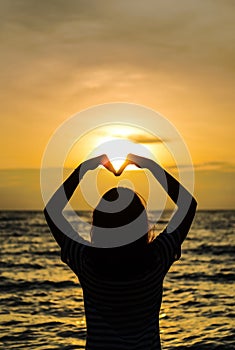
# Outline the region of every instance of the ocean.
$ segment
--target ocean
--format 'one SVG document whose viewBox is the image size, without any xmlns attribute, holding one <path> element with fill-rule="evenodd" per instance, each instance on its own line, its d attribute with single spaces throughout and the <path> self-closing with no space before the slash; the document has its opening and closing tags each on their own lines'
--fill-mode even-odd
<svg viewBox="0 0 235 350">
<path fill-rule="evenodd" d="M 0 216 L 1 244 L 0 267 L 1 298 L 0 319 L 0 349 L 24 349 L 54 350 L 59 349 L 68 350 L 85 348 L 86 328 L 82 290 L 76 277 L 65 264 L 60 261 L 60 251 L 45 222 L 42 212 L 12 211 L 1 211 Z M 181 259 L 173 265 L 165 278 L 163 300 L 160 316 L 162 350 L 230 350 L 235 349 L 235 316 L 234 303 L 235 291 L 234 282 L 235 278 L 234 265 L 235 241 L 235 211 L 198 211 L 187 239 L 183 245 Z M 167 212 L 161 221 L 162 226 L 167 223 Z M 154 223 L 154 212 L 150 213 L 150 221 Z M 89 216 L 89 213 L 81 213 L 81 215 Z M 82 223 L 78 229 L 82 232 Z"/>
</svg>

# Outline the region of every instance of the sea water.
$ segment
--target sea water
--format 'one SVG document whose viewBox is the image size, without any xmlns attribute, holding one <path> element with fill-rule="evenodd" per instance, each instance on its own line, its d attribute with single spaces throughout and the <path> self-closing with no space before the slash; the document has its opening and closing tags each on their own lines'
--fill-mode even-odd
<svg viewBox="0 0 235 350">
<path fill-rule="evenodd" d="M 0 270 L 1 302 L 0 315 L 0 349 L 37 349 L 41 350 L 58 349 L 85 349 L 86 326 L 83 303 L 83 295 L 79 282 L 73 273 L 66 265 L 61 262 L 59 248 L 50 233 L 43 216 L 42 212 L 10 211 L 0 213 L 0 239 L 1 243 Z M 235 221 L 235 211 L 198 211 L 189 234 L 183 246 L 181 259 L 172 266 L 165 279 L 163 301 L 160 314 L 161 339 L 163 350 L 215 350 L 228 350 L 235 349 L 234 297 L 235 293 L 234 283 Z M 86 235 L 84 224 L 82 222 L 77 226 L 80 232 Z M 166 213 L 160 223 L 163 227 L 167 222 L 168 218 Z M 83 212 L 79 215 L 89 219 L 91 213 Z M 155 212 L 150 212 L 150 221 L 154 222 Z"/>
</svg>

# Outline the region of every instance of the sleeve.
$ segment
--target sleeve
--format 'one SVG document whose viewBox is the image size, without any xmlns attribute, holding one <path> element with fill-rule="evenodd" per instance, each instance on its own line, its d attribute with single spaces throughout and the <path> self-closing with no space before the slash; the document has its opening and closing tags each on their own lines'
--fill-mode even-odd
<svg viewBox="0 0 235 350">
<path fill-rule="evenodd" d="M 80 243 L 74 240 L 62 232 L 62 231 L 53 221 L 46 210 L 44 210 L 45 217 L 48 225 L 54 237 L 61 249 L 61 260 L 70 267 L 75 274 L 78 275 L 80 270 L 81 262 L 81 252 L 84 245 L 83 243 Z M 69 223 L 64 220 L 64 230 L 69 233 L 70 237 L 76 237 L 77 233 L 73 229 Z"/>
<path fill-rule="evenodd" d="M 84 245 L 77 242 L 66 236 L 65 235 L 63 244 L 61 247 L 61 260 L 70 267 L 71 270 L 78 276 L 81 268 L 81 261 L 82 253 L 84 246 Z"/>
<path fill-rule="evenodd" d="M 166 228 L 164 231 L 159 234 L 156 238 L 155 240 L 158 247 L 158 252 L 160 256 L 163 266 L 165 273 L 166 273 L 174 262 L 180 259 L 181 255 L 181 235 L 179 230 L 177 228 L 174 232 L 168 233 Z"/>
</svg>

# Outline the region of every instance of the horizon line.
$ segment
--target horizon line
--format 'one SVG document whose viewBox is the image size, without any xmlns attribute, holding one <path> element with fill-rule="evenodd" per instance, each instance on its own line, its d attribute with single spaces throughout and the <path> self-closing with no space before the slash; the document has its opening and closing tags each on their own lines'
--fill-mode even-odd
<svg viewBox="0 0 235 350">
<path fill-rule="evenodd" d="M 14 212 L 18 211 L 33 212 L 43 212 L 44 208 L 43 206 L 43 209 L 1 209 L 0 207 L 0 212 Z M 221 209 L 211 208 L 199 208 L 201 209 L 197 209 L 196 212 L 203 211 L 235 211 L 235 208 L 225 208 Z M 64 210 L 68 212 L 73 211 L 80 211 L 91 212 L 94 210 L 82 209 L 77 209 L 73 210 Z M 160 209 L 147 209 L 147 211 L 163 211 Z M 163 209 L 166 211 L 172 211 L 172 209 L 168 208 L 170 209 Z"/>
</svg>

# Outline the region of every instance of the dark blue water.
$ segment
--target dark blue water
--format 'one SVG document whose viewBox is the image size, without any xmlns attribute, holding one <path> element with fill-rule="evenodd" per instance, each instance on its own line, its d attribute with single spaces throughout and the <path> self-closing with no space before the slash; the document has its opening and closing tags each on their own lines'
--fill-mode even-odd
<svg viewBox="0 0 235 350">
<path fill-rule="evenodd" d="M 1 243 L 0 278 L 1 291 L 0 328 L 0 349 L 39 349 L 43 350 L 56 349 L 84 349 L 86 330 L 82 291 L 76 277 L 60 260 L 59 250 L 45 223 L 42 213 L 38 212 L 0 212 Z M 165 280 L 164 294 L 160 317 L 162 346 L 163 350 L 175 349 L 180 350 L 228 350 L 235 349 L 235 321 L 234 299 L 235 293 L 234 282 L 235 278 L 234 263 L 235 241 L 234 237 L 235 225 L 235 211 L 199 211 L 196 217 L 188 237 L 183 246 L 182 259 L 172 267 Z M 167 220 L 167 214 L 162 220 L 162 226 Z M 151 220 L 154 221 L 154 213 L 151 213 Z M 82 223 L 79 228 L 81 233 L 83 229 Z"/>
</svg>

